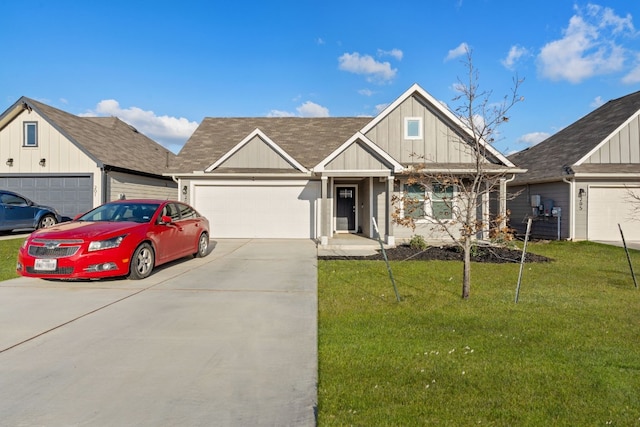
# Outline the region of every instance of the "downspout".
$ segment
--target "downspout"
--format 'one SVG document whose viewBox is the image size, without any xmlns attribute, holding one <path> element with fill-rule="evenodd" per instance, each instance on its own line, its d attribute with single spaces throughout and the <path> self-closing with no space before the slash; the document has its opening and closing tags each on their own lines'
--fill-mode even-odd
<svg viewBox="0 0 640 427">
<path fill-rule="evenodd" d="M 575 232 L 575 192 L 574 190 L 575 182 L 573 179 L 569 180 L 566 178 L 561 179 L 566 183 L 570 185 L 570 219 L 569 240 L 574 240 Z"/>
<path fill-rule="evenodd" d="M 500 210 L 499 214 L 502 219 L 501 220 L 500 228 L 502 229 L 506 228 L 506 224 L 507 220 L 506 216 L 507 214 L 507 184 L 511 182 L 515 179 L 516 175 L 515 172 L 510 179 L 502 179 L 500 183 L 500 203 L 499 210 Z"/>
<path fill-rule="evenodd" d="M 100 204 L 103 204 L 107 202 L 108 180 L 109 180 L 108 173 L 106 167 L 101 167 L 102 183 L 102 191 L 101 200 Z"/>
</svg>

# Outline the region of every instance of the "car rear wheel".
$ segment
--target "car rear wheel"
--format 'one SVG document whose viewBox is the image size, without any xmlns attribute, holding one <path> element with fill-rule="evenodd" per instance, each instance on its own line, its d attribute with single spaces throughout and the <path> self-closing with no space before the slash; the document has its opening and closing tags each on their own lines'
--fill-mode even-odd
<svg viewBox="0 0 640 427">
<path fill-rule="evenodd" d="M 201 258 L 207 255 L 208 252 L 209 238 L 208 234 L 203 232 L 200 236 L 198 241 L 198 245 L 197 252 L 193 254 L 196 257 Z"/>
<path fill-rule="evenodd" d="M 145 242 L 138 246 L 134 252 L 130 264 L 130 269 L 128 278 L 134 280 L 144 279 L 150 275 L 154 266 L 154 258 L 155 258 L 153 249 L 150 244 Z"/>
<path fill-rule="evenodd" d="M 56 224 L 57 222 L 56 218 L 52 215 L 44 215 L 40 220 L 37 227 L 38 229 L 52 226 Z"/>
</svg>

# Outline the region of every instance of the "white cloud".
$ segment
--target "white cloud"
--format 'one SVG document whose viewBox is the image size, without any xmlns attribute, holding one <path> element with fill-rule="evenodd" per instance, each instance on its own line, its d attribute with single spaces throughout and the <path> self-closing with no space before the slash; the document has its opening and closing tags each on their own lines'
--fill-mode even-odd
<svg viewBox="0 0 640 427">
<path fill-rule="evenodd" d="M 598 96 L 590 103 L 590 107 L 595 108 L 597 108 L 603 105 L 605 102 L 602 98 L 601 96 Z"/>
<path fill-rule="evenodd" d="M 375 93 L 372 90 L 368 89 L 362 89 L 358 91 L 359 94 L 365 96 L 371 96 Z"/>
<path fill-rule="evenodd" d="M 318 37 L 316 40 L 316 44 L 319 45 L 324 45 L 325 43 L 325 42 L 322 38 Z"/>
<path fill-rule="evenodd" d="M 307 101 L 296 109 L 301 117 L 329 117 L 329 112 L 328 108 L 324 107 L 310 101 Z"/>
<path fill-rule="evenodd" d="M 391 104 L 387 103 L 383 103 L 385 104 L 377 104 L 375 107 L 376 115 L 380 113 Z"/>
<path fill-rule="evenodd" d="M 512 71 L 516 62 L 523 56 L 528 55 L 529 51 L 525 48 L 520 46 L 515 45 L 510 48 L 507 57 L 503 60 L 501 62 L 504 67 Z"/>
<path fill-rule="evenodd" d="M 268 114 L 267 112 L 267 117 L 295 117 L 296 115 L 295 113 L 279 110 L 271 110 Z"/>
<path fill-rule="evenodd" d="M 391 80 L 397 75 L 397 69 L 392 69 L 390 62 L 379 62 L 369 55 L 361 55 L 357 52 L 352 53 L 346 53 L 339 57 L 339 69 L 356 74 L 367 75 L 367 80 L 371 82 L 386 82 Z"/>
<path fill-rule="evenodd" d="M 378 50 L 378 56 L 381 57 L 386 56 L 390 56 L 398 60 L 398 61 L 402 60 L 403 56 L 403 54 L 402 50 L 394 48 L 393 50 L 387 51 L 379 49 Z"/>
<path fill-rule="evenodd" d="M 543 141 L 551 136 L 551 134 L 544 132 L 534 132 L 525 134 L 518 138 L 517 143 L 524 144 L 529 147 L 533 146 Z"/>
<path fill-rule="evenodd" d="M 627 84 L 633 84 L 640 83 L 640 54 L 636 54 L 636 61 L 634 66 L 622 79 L 622 83 Z"/>
<path fill-rule="evenodd" d="M 284 111 L 280 110 L 271 110 L 267 115 L 267 117 L 330 117 L 329 109 L 318 104 L 314 103 L 310 101 L 306 101 L 298 107 L 296 109 L 297 113 Z"/>
<path fill-rule="evenodd" d="M 199 124 L 182 117 L 179 118 L 165 115 L 159 116 L 150 110 L 144 110 L 137 107 L 121 108 L 118 101 L 110 99 L 100 101 L 97 105 L 95 111 L 80 115 L 83 116 L 115 116 L 137 129 L 140 132 L 150 138 L 155 140 L 175 152 L 176 152 L 193 133 Z"/>
<path fill-rule="evenodd" d="M 466 55 L 469 51 L 469 47 L 467 43 L 463 42 L 460 45 L 454 49 L 450 50 L 449 51 L 444 61 L 446 62 L 453 59 Z"/>
<path fill-rule="evenodd" d="M 572 83 L 578 83 L 593 76 L 609 74 L 623 70 L 627 54 L 626 49 L 616 43 L 616 36 L 635 36 L 631 14 L 624 17 L 617 16 L 612 9 L 589 4 L 585 11 L 576 7 L 576 14 L 570 18 L 568 26 L 563 32 L 563 38 L 547 43 L 542 49 L 538 57 L 538 69 L 541 76 L 555 81 L 566 80 Z"/>
</svg>

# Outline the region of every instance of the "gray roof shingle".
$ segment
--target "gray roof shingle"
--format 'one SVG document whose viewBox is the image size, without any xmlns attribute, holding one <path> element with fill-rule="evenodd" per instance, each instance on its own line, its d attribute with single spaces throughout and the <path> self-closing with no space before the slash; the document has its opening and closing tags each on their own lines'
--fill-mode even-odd
<svg viewBox="0 0 640 427">
<path fill-rule="evenodd" d="M 159 176 L 168 171 L 170 166 L 176 162 L 176 155 L 116 117 L 80 117 L 28 98 L 22 98 L 68 137 L 72 138 L 86 153 L 105 165 Z"/>
<path fill-rule="evenodd" d="M 570 167 L 576 173 L 580 167 L 585 172 L 603 172 L 612 171 L 614 165 L 604 165 L 579 166 L 574 169 L 574 165 L 605 139 L 634 114 L 640 109 L 640 91 L 612 100 L 565 128 L 535 146 L 509 156 L 510 160 L 519 167 L 529 169 L 527 173 L 516 177 L 513 184 L 519 184 L 527 182 L 538 182 L 558 180 L 567 176 Z M 629 166 L 636 171 L 640 171 L 640 165 Z"/>
<path fill-rule="evenodd" d="M 351 117 L 336 117 L 314 118 L 285 117 L 229 118 L 208 118 L 204 119 L 179 153 L 179 161 L 172 169 L 177 172 L 203 171 L 245 138 L 257 128 L 288 154 L 308 169 L 312 168 L 372 120 L 371 118 Z"/>
</svg>

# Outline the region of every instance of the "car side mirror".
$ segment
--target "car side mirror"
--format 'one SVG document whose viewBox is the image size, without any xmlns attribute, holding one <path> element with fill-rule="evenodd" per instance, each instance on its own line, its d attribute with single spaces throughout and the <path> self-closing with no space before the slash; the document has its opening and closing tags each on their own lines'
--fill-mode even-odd
<svg viewBox="0 0 640 427">
<path fill-rule="evenodd" d="M 161 222 L 165 224 L 171 224 L 172 222 L 172 220 L 170 216 L 164 215 L 161 218 Z"/>
</svg>

